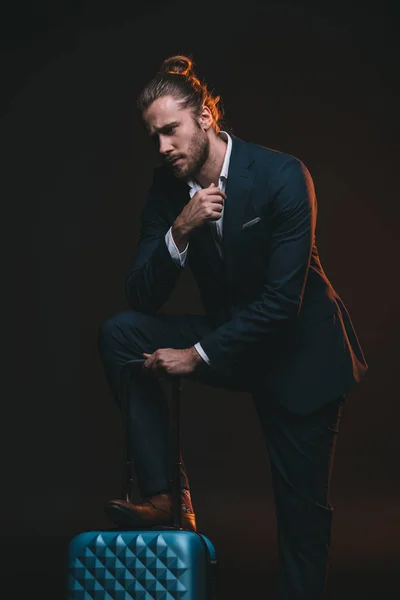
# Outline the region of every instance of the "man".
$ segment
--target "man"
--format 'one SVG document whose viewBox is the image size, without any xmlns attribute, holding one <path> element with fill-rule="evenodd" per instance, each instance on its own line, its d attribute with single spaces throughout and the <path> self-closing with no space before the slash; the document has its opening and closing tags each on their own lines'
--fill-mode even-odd
<svg viewBox="0 0 400 600">
<path fill-rule="evenodd" d="M 171 499 L 168 475 L 168 406 L 158 379 L 179 374 L 220 387 L 251 392 L 264 433 L 271 464 L 276 505 L 280 563 L 278 599 L 314 599 L 322 597 L 326 583 L 333 506 L 329 500 L 329 487 L 339 421 L 346 393 L 362 378 L 368 368 L 348 312 L 325 274 L 319 258 L 315 238 L 317 206 L 312 179 L 305 165 L 293 156 L 240 140 L 228 131 L 221 131 L 219 102 L 195 76 L 190 58 L 170 57 L 141 93 L 138 103 L 145 126 L 165 164 L 154 171 L 154 180 L 141 215 L 141 232 L 138 247 L 125 286 L 131 310 L 113 316 L 101 325 L 99 344 L 105 372 L 113 393 L 118 399 L 120 370 L 129 359 L 146 357 L 142 372 L 134 377 L 129 391 L 131 448 L 143 502 L 135 504 L 120 500 L 109 501 L 106 512 L 116 524 L 143 527 L 172 524 Z M 206 315 L 168 315 L 158 312 L 169 296 L 186 264 L 197 281 Z M 182 528 L 197 530 L 188 480 L 182 460 L 181 477 Z"/>
</svg>

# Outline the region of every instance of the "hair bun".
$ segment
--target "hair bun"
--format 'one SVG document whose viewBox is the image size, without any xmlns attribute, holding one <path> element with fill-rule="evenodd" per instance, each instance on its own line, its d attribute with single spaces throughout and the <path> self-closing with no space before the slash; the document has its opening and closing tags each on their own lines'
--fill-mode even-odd
<svg viewBox="0 0 400 600">
<path fill-rule="evenodd" d="M 194 63 L 190 58 L 181 55 L 177 55 L 165 59 L 161 66 L 160 73 L 165 74 L 172 73 L 176 73 L 181 74 L 187 77 L 191 76 L 193 73 L 193 67 Z"/>
</svg>

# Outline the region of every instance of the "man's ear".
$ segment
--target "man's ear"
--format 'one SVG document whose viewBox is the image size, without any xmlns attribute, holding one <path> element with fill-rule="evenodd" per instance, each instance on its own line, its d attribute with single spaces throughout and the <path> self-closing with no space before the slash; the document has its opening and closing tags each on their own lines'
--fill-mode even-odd
<svg viewBox="0 0 400 600">
<path fill-rule="evenodd" d="M 206 131 L 212 126 L 212 115 L 210 109 L 206 106 L 204 105 L 198 118 L 199 123 L 202 129 Z"/>
</svg>

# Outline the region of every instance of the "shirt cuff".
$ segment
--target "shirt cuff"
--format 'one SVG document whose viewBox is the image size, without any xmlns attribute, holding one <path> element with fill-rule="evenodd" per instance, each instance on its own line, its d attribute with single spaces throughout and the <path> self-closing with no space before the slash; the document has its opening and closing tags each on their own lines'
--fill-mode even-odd
<svg viewBox="0 0 400 600">
<path fill-rule="evenodd" d="M 165 236 L 165 241 L 170 254 L 174 261 L 179 265 L 183 267 L 186 262 L 186 258 L 189 242 L 187 244 L 184 250 L 180 252 L 176 245 L 172 235 L 172 227 L 170 227 Z"/>
<path fill-rule="evenodd" d="M 195 344 L 194 347 L 203 360 L 209 365 L 211 366 L 211 364 L 209 359 L 207 355 L 202 348 L 200 344 L 200 342 L 199 342 Z"/>
</svg>

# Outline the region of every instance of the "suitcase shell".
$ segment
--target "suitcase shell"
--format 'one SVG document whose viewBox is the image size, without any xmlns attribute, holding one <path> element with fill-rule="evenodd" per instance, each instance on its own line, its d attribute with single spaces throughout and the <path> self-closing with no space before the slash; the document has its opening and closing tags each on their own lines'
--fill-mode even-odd
<svg viewBox="0 0 400 600">
<path fill-rule="evenodd" d="M 216 585 L 217 571 L 216 552 L 212 543 L 205 535 L 190 531 L 161 528 L 146 530 L 114 530 L 90 531 L 77 534 L 70 542 L 68 549 L 67 582 L 67 600 L 154 600 L 216 600 Z"/>
</svg>

